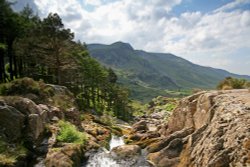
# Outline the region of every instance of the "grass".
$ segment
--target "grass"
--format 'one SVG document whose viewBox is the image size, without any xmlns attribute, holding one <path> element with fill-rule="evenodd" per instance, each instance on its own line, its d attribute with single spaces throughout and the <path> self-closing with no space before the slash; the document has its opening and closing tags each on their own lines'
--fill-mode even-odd
<svg viewBox="0 0 250 167">
<path fill-rule="evenodd" d="M 168 103 L 164 106 L 167 111 L 172 111 L 176 108 L 176 104 L 172 103 Z"/>
<path fill-rule="evenodd" d="M 33 79 L 26 77 L 25 78 L 17 79 L 8 83 L 2 84 L 0 84 L 0 95 L 7 95 L 16 96 L 14 95 L 24 96 L 24 97 L 29 94 L 33 94 L 37 96 L 38 97 L 36 100 L 39 100 L 36 102 L 40 103 L 47 100 L 48 98 L 54 95 L 53 92 L 52 88 L 48 86 L 42 81 L 34 81 Z M 35 100 L 35 99 L 31 99 L 34 100 Z"/>
<path fill-rule="evenodd" d="M 23 146 L 20 144 L 10 145 L 0 137 L 0 166 L 12 166 L 16 163 L 17 159 L 21 157 L 25 157 L 27 153 L 27 149 Z"/>
<path fill-rule="evenodd" d="M 58 136 L 57 135 L 57 140 L 60 142 L 71 143 L 80 144 L 84 144 L 86 140 L 86 137 L 84 133 L 79 131 L 78 130 L 74 125 L 68 122 L 63 121 L 59 121 L 59 126 L 60 130 Z"/>
</svg>

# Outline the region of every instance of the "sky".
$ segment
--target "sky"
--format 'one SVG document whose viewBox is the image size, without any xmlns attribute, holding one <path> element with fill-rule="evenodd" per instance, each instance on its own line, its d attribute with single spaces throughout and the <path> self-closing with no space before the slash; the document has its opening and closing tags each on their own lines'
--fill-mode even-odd
<svg viewBox="0 0 250 167">
<path fill-rule="evenodd" d="M 14 7 L 17 10 L 22 9 L 27 3 L 43 18 L 47 16 L 50 12 L 54 13 L 58 13 L 61 17 L 66 27 L 71 29 L 75 34 L 75 39 L 87 43 L 97 43 L 110 44 L 119 41 L 130 43 L 135 49 L 153 52 L 158 52 L 171 53 L 197 64 L 228 70 L 233 73 L 250 75 L 250 0 L 18 0 Z"/>
</svg>

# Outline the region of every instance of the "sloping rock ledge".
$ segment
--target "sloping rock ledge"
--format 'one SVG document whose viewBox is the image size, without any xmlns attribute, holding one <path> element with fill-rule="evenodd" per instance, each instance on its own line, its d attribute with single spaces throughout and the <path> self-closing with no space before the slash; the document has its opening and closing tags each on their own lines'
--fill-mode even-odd
<svg viewBox="0 0 250 167">
<path fill-rule="evenodd" d="M 228 90 L 226 91 L 215 91 L 201 92 L 185 98 L 181 100 L 179 106 L 174 111 L 167 124 L 163 126 L 159 131 L 161 135 L 160 140 L 146 147 L 149 153 L 148 159 L 154 166 L 161 167 L 220 167 L 243 166 L 250 166 L 250 90 Z"/>
</svg>

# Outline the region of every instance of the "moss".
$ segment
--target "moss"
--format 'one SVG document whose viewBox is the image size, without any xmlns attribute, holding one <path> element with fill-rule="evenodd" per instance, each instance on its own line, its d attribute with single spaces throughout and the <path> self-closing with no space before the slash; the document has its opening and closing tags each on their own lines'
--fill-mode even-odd
<svg viewBox="0 0 250 167">
<path fill-rule="evenodd" d="M 113 133 L 118 136 L 122 136 L 123 135 L 123 131 L 120 127 L 116 126 L 112 125 L 114 126 L 111 126 L 111 129 L 112 133 Z"/>
<path fill-rule="evenodd" d="M 63 121 L 59 121 L 58 125 L 59 125 L 60 130 L 58 136 L 57 135 L 57 140 L 61 142 L 69 143 L 84 144 L 86 140 L 86 135 L 82 132 L 78 131 L 76 127 L 72 124 L 68 122 Z"/>
</svg>

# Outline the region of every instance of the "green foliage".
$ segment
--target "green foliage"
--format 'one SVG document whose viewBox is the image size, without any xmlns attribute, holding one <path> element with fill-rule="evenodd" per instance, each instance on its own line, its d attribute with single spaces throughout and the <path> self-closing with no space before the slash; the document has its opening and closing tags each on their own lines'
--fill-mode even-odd
<svg viewBox="0 0 250 167">
<path fill-rule="evenodd" d="M 27 152 L 26 148 L 21 145 L 22 144 L 17 144 L 13 146 L 14 145 L 10 145 L 0 137 L 0 166 L 10 166 L 14 165 L 17 160 L 21 157 L 25 157 L 27 153 Z"/>
<path fill-rule="evenodd" d="M 239 89 L 250 88 L 250 82 L 244 79 L 233 78 L 231 77 L 227 77 L 219 83 L 217 87 L 217 89 L 223 89 L 221 90 L 232 89 Z"/>
<path fill-rule="evenodd" d="M 6 49 L 6 45 L 2 43 L 0 43 L 0 49 L 6 50 L 4 49 Z"/>
<path fill-rule="evenodd" d="M 58 136 L 57 135 L 57 140 L 61 142 L 69 143 L 84 144 L 86 140 L 86 137 L 84 133 L 77 130 L 77 128 L 72 124 L 68 122 L 63 121 L 59 121 L 59 126 L 60 130 Z"/>
<path fill-rule="evenodd" d="M 174 103 L 168 103 L 164 106 L 166 111 L 172 111 L 176 108 L 176 104 Z"/>
<path fill-rule="evenodd" d="M 166 111 L 166 112 L 166 116 L 170 115 L 168 114 L 167 113 L 170 113 L 177 107 L 178 101 L 176 98 L 170 98 L 162 96 L 159 96 L 153 99 L 152 100 L 152 101 L 148 103 L 147 114 L 150 114 L 156 111 L 158 112 L 159 111 Z"/>
<path fill-rule="evenodd" d="M 140 116 L 144 115 L 147 109 L 147 105 L 141 103 L 140 101 L 133 100 L 129 103 L 133 111 L 133 116 Z"/>
</svg>

